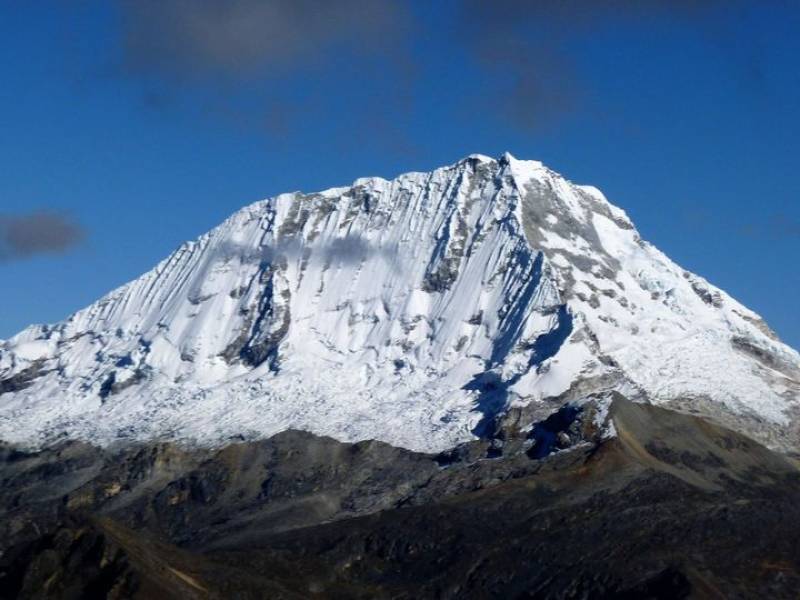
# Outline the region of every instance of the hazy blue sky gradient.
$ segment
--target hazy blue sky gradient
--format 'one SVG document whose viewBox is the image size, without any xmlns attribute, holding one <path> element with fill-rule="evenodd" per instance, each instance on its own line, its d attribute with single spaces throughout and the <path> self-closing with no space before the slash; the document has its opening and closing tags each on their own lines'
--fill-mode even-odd
<svg viewBox="0 0 800 600">
<path fill-rule="evenodd" d="M 796 308 L 800 291 L 800 34 L 800 3 L 784 1 L 693 2 L 569 0 L 560 3 L 470 0 L 437 2 L 274 0 L 234 0 L 224 5 L 212 0 L 119 1 L 115 2 L 4 2 L 0 8 L 0 166 L 0 339 L 31 323 L 56 321 L 147 270 L 185 240 L 195 238 L 247 203 L 285 191 L 312 191 L 371 175 L 390 177 L 408 170 L 429 170 L 475 152 L 541 160 L 573 181 L 596 185 L 630 214 L 643 236 L 683 266 L 702 275 L 763 315 L 787 342 L 800 347 L 800 320 Z M 22 221 L 37 238 L 20 253 L 2 230 Z"/>
</svg>

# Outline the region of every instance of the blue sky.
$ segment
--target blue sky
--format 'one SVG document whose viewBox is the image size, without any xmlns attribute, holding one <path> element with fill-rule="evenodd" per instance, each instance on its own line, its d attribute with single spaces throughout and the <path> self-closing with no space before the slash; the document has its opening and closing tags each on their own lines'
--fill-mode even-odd
<svg viewBox="0 0 800 600">
<path fill-rule="evenodd" d="M 115 2 L 4 2 L 0 8 L 0 282 L 0 339 L 32 322 L 55 322 L 148 269 L 184 241 L 201 234 L 247 203 L 284 191 L 317 189 L 349 183 L 356 177 L 430 169 L 474 152 L 538 159 L 576 182 L 594 184 L 630 214 L 643 236 L 683 266 L 709 279 L 761 314 L 787 342 L 800 347 L 800 273 L 796 265 L 800 252 L 800 4 L 786 1 L 671 2 L 656 0 L 565 0 L 561 2 L 446 0 L 437 3 L 391 0 L 320 2 L 313 0 L 234 0 L 224 5 L 212 0 L 122 0 Z"/>
</svg>

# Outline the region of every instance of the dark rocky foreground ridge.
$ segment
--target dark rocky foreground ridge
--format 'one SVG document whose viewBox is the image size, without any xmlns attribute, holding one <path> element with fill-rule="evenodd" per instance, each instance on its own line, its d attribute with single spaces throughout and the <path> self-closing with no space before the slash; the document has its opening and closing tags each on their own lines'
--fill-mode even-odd
<svg viewBox="0 0 800 600">
<path fill-rule="evenodd" d="M 777 598 L 797 598 L 800 587 L 800 470 L 795 459 L 772 452 L 746 437 L 701 419 L 615 397 L 610 410 L 617 437 L 602 438 L 591 406 L 563 409 L 528 433 L 499 425 L 492 440 L 468 443 L 445 455 L 418 454 L 376 442 L 348 444 L 292 430 L 263 441 L 231 445 L 211 452 L 160 443 L 105 451 L 76 441 L 32 454 L 6 446 L 0 453 L 0 598 Z"/>
</svg>

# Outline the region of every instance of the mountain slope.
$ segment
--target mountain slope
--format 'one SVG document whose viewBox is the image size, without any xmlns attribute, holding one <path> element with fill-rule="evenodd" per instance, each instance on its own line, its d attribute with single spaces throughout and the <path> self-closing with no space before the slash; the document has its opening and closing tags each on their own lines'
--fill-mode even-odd
<svg viewBox="0 0 800 600">
<path fill-rule="evenodd" d="M 773 448 L 799 449 L 800 355 L 780 342 L 758 316 L 698 276 L 685 271 L 640 238 L 629 218 L 593 188 L 574 185 L 537 162 L 475 156 L 429 173 L 408 173 L 390 181 L 371 178 L 315 194 L 286 194 L 245 207 L 209 233 L 183 246 L 151 271 L 57 325 L 32 327 L 0 345 L 0 439 L 37 446 L 70 437 L 105 445 L 121 440 L 176 439 L 211 446 L 242 438 L 262 438 L 293 427 L 347 441 L 376 439 L 414 450 L 440 451 L 489 431 L 497 416 L 519 408 L 534 414 L 590 391 L 619 390 L 634 398 L 705 415 L 754 436 Z"/>
<path fill-rule="evenodd" d="M 0 454 L 0 598 L 156 597 L 161 598 L 674 598 L 796 598 L 800 575 L 797 539 L 800 534 L 800 473 L 797 464 L 737 433 L 698 418 L 611 396 L 609 409 L 599 424 L 620 434 L 604 440 L 592 426 L 598 416 L 586 407 L 561 432 L 583 429 L 571 448 L 538 458 L 535 452 L 510 452 L 495 460 L 484 460 L 472 441 L 454 457 L 419 454 L 371 441 L 352 445 L 299 432 L 285 432 L 265 441 L 235 444 L 216 451 L 153 443 L 112 450 L 71 443 L 29 454 L 13 449 Z"/>
</svg>

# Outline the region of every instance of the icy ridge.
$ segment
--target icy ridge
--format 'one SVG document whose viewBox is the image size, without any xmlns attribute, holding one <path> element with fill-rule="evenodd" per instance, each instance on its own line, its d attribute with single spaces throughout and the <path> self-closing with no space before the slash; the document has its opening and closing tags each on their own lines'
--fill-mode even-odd
<svg viewBox="0 0 800 600">
<path fill-rule="evenodd" d="M 777 339 L 758 316 L 700 277 L 685 271 L 640 237 L 627 215 L 592 187 L 574 185 L 538 162 L 517 160 L 509 153 L 496 160 L 478 154 L 429 173 L 407 173 L 394 179 L 368 178 L 315 194 L 286 193 L 245 207 L 212 231 L 184 245 L 149 272 L 56 325 L 31 327 L 0 345 L 0 439 L 39 446 L 67 436 L 107 445 L 122 440 L 166 438 L 213 446 L 232 439 L 264 437 L 291 427 L 348 440 L 374 438 L 417 450 L 441 450 L 474 437 L 497 412 L 576 392 L 581 381 L 602 380 L 642 399 L 719 416 L 777 446 L 795 446 L 800 356 Z"/>
</svg>

